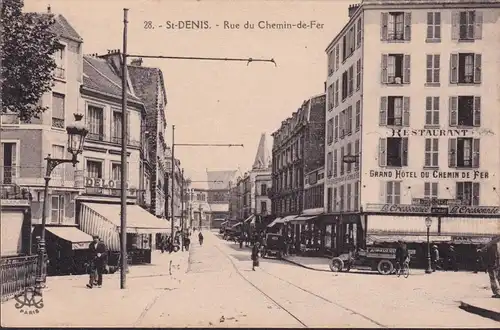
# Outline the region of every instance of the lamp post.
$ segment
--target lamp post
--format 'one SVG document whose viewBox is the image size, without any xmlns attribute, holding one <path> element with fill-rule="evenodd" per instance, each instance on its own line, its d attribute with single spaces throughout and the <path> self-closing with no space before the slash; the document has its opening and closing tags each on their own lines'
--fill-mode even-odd
<svg viewBox="0 0 500 330">
<path fill-rule="evenodd" d="M 48 188 L 52 171 L 59 165 L 65 163 L 72 163 L 74 168 L 78 162 L 77 155 L 82 153 L 85 138 L 88 133 L 88 131 L 82 121 L 83 115 L 78 113 L 74 115 L 76 121 L 66 127 L 66 131 L 68 135 L 68 152 L 72 154 L 72 159 L 65 159 L 51 158 L 49 153 L 45 159 L 46 161 L 46 173 L 44 177 L 45 182 L 44 191 L 44 196 L 42 212 L 41 235 L 38 245 L 38 256 L 37 275 L 35 280 L 36 288 L 40 292 L 44 280 L 43 267 L 44 267 L 46 250 L 45 243 L 46 214 L 48 194 Z"/>
<path fill-rule="evenodd" d="M 425 223 L 427 230 L 427 267 L 425 271 L 425 273 L 430 274 L 432 273 L 431 259 L 430 250 L 430 228 L 432 224 L 432 218 L 430 217 L 426 217 L 425 219 Z"/>
</svg>

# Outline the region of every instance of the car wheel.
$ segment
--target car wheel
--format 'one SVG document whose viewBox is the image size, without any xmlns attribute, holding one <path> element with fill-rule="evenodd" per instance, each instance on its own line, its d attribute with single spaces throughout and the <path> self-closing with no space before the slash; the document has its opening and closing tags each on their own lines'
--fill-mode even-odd
<svg viewBox="0 0 500 330">
<path fill-rule="evenodd" d="M 380 260 L 377 267 L 378 272 L 383 275 L 388 275 L 392 273 L 394 269 L 394 267 L 391 261 L 389 260 L 387 260 L 383 259 L 385 260 Z"/>
<path fill-rule="evenodd" d="M 329 266 L 332 272 L 341 272 L 344 267 L 344 262 L 339 258 L 334 258 L 330 261 Z"/>
</svg>

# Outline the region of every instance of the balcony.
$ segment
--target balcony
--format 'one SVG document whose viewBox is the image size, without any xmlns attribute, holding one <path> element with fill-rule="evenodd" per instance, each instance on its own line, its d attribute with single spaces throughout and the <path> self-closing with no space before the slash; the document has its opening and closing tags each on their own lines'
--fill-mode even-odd
<svg viewBox="0 0 500 330">
<path fill-rule="evenodd" d="M 104 142 L 121 145 L 122 141 L 122 140 L 121 136 L 112 135 L 110 136 L 105 135 L 107 134 L 101 133 L 88 133 L 87 138 L 86 136 L 86 141 L 95 142 Z M 130 146 L 139 147 L 141 146 L 141 142 L 137 140 L 133 139 L 129 136 L 127 136 L 127 144 Z"/>
<path fill-rule="evenodd" d="M 52 118 L 52 127 L 55 128 L 60 129 L 64 129 L 64 119 L 53 117 Z"/>
</svg>

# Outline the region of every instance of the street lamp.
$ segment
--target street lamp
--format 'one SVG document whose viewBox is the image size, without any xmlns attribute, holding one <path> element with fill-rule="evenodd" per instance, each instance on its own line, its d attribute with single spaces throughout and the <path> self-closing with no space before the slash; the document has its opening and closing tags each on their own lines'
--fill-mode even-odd
<svg viewBox="0 0 500 330">
<path fill-rule="evenodd" d="M 72 159 L 65 159 L 51 158 L 49 153 L 45 159 L 46 161 L 46 173 L 44 177 L 45 182 L 44 191 L 44 195 L 42 215 L 41 234 L 38 244 L 38 256 L 37 275 L 35 281 L 37 290 L 41 290 L 41 285 L 44 281 L 43 266 L 45 262 L 45 255 L 46 251 L 45 242 L 46 213 L 48 194 L 48 188 L 52 171 L 59 165 L 65 163 L 72 163 L 74 168 L 78 162 L 77 156 L 83 152 L 83 147 L 86 135 L 88 134 L 88 131 L 81 119 L 84 118 L 82 114 L 74 113 L 75 121 L 66 127 L 66 129 L 68 136 L 68 152 L 72 154 Z"/>
<path fill-rule="evenodd" d="M 432 273 L 431 261 L 430 250 L 430 237 L 429 239 L 430 232 L 430 228 L 432 224 L 432 218 L 430 217 L 426 217 L 425 219 L 425 223 L 427 230 L 427 268 L 425 271 L 425 273 L 430 274 Z"/>
</svg>

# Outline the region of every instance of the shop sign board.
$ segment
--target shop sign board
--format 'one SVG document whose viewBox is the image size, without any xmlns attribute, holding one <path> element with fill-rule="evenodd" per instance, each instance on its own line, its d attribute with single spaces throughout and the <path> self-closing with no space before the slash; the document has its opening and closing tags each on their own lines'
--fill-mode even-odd
<svg viewBox="0 0 500 330">
<path fill-rule="evenodd" d="M 112 180 L 100 178 L 92 178 L 86 177 L 84 183 L 87 194 L 93 194 L 109 196 L 121 196 L 121 180 Z M 128 197 L 133 197 L 137 196 L 137 188 L 129 187 L 129 183 L 127 181 L 126 188 Z"/>
<path fill-rule="evenodd" d="M 482 180 L 490 178 L 490 173 L 487 171 L 480 171 L 476 169 L 464 170 L 454 170 L 446 171 L 432 170 L 414 171 L 398 169 L 392 169 L 388 170 L 384 169 L 379 169 L 375 170 L 369 170 L 369 176 L 373 178 L 389 178 L 397 180 L 404 179 L 428 179 L 432 178 L 437 179 L 466 179 L 474 181 Z"/>
<path fill-rule="evenodd" d="M 489 237 L 476 237 L 458 236 L 452 236 L 452 242 L 455 244 L 461 244 L 459 243 L 466 244 L 487 244 L 492 239 Z"/>
<path fill-rule="evenodd" d="M 368 212 L 393 213 L 398 213 L 403 214 L 407 213 L 420 214 L 439 214 L 468 215 L 500 215 L 500 207 L 496 206 L 478 206 L 456 205 L 450 205 L 437 207 L 432 205 L 420 205 L 398 204 L 367 204 L 365 211 Z"/>
<path fill-rule="evenodd" d="M 28 206 L 30 205 L 30 201 L 26 199 L 1 199 L 0 202 L 1 205 L 4 206 Z"/>
<path fill-rule="evenodd" d="M 434 199 L 426 198 L 413 198 L 412 200 L 412 204 L 417 205 L 425 205 L 440 206 L 457 205 L 461 205 L 462 201 L 461 200 L 453 199 L 438 199 L 432 198 Z"/>
</svg>

